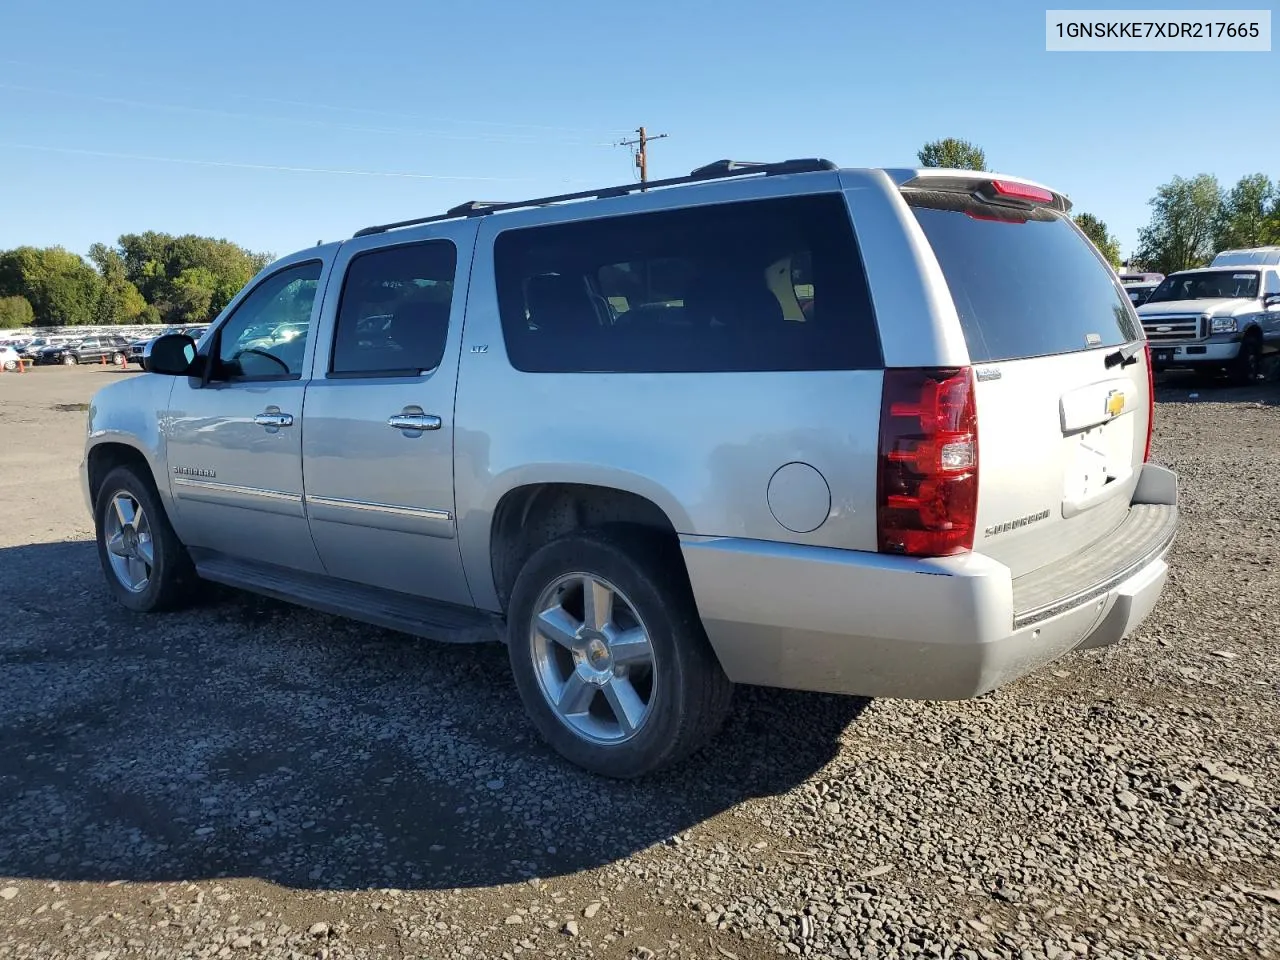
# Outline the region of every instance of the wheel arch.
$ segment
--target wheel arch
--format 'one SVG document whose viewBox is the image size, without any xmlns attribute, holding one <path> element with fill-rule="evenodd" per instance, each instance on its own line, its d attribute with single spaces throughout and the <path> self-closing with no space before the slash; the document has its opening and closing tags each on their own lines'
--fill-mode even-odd
<svg viewBox="0 0 1280 960">
<path fill-rule="evenodd" d="M 85 461 L 86 490 L 91 510 L 96 503 L 103 483 L 111 471 L 121 466 L 135 466 L 144 478 L 149 480 L 159 496 L 163 505 L 167 508 L 168 490 L 160 485 L 151 458 L 141 447 L 117 437 L 101 439 L 87 450 Z"/>
<path fill-rule="evenodd" d="M 526 482 L 510 488 L 499 498 L 492 511 L 488 531 L 488 574 L 498 609 L 505 611 L 515 580 L 526 561 L 542 546 L 574 531 L 618 527 L 640 528 L 675 542 L 679 536 L 677 522 L 655 500 L 635 491 L 611 485 L 552 480 Z"/>
</svg>

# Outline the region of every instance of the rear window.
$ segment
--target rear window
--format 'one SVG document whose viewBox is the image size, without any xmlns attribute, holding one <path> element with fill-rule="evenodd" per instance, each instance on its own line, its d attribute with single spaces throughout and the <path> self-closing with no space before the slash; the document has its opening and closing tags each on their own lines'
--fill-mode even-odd
<svg viewBox="0 0 1280 960">
<path fill-rule="evenodd" d="M 860 257 L 842 195 L 828 194 L 721 204 L 517 229 L 499 234 L 494 251 L 503 334 L 512 365 L 525 372 L 722 372 L 880 369 L 882 363 L 877 329 Z"/>
<path fill-rule="evenodd" d="M 1042 208 L 1024 212 L 983 204 L 957 194 L 909 191 L 904 195 L 936 255 L 952 295 L 973 362 L 988 362 L 1053 355 L 1127 343 L 1142 338 L 1131 304 L 1109 270 L 1074 226 L 1059 214 Z"/>
</svg>

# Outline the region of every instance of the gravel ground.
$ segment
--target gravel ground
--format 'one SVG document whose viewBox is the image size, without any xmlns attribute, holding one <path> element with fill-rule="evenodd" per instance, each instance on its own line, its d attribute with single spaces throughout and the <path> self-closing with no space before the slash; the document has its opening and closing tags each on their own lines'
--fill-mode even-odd
<svg viewBox="0 0 1280 960">
<path fill-rule="evenodd" d="M 1161 388 L 1156 456 L 1182 473 L 1184 516 L 1165 602 L 1136 638 L 1108 651 L 1076 654 L 1037 675 L 974 702 L 908 703 L 741 689 L 726 733 L 690 765 L 646 783 L 621 785 L 595 780 L 561 763 L 534 739 L 519 709 L 502 649 L 438 646 L 215 588 L 197 610 L 155 618 L 133 617 L 107 600 L 75 476 L 85 416 L 77 406 L 117 371 L 92 368 L 0 377 L 0 489 L 15 519 L 0 530 L 0 955 L 0 958 L 355 957 L 827 958 L 1280 957 L 1280 663 L 1272 644 L 1280 626 L 1280 574 L 1274 558 L 1280 527 L 1280 384 L 1240 390 L 1170 383 Z"/>
</svg>

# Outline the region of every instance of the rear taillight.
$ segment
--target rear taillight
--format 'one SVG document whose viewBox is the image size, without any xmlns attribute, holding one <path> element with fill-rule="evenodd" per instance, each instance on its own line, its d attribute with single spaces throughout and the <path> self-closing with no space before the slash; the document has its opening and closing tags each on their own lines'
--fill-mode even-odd
<svg viewBox="0 0 1280 960">
<path fill-rule="evenodd" d="M 1154 376 L 1150 343 L 1148 341 L 1144 346 L 1148 388 L 1148 420 L 1143 462 L 1145 463 L 1150 461 L 1154 421 Z"/>
<path fill-rule="evenodd" d="M 974 378 L 971 368 L 942 369 L 890 369 L 885 371 L 881 412 L 877 511 L 878 543 L 880 552 L 917 556 L 946 556 L 971 550 L 976 520 L 978 484 L 978 438 Z"/>
</svg>

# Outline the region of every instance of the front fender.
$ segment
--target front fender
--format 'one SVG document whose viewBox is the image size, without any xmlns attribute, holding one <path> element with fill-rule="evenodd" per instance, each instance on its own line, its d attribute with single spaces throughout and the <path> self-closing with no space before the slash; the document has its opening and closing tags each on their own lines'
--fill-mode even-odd
<svg viewBox="0 0 1280 960">
<path fill-rule="evenodd" d="M 91 512 L 93 507 L 89 484 L 89 467 L 95 451 L 106 445 L 120 445 L 138 452 L 148 465 L 165 510 L 172 515 L 171 491 L 167 475 L 167 455 L 163 422 L 174 383 L 171 378 L 144 374 L 112 384 L 97 392 L 90 401 L 86 425 L 86 445 L 81 467 L 82 487 Z"/>
</svg>

